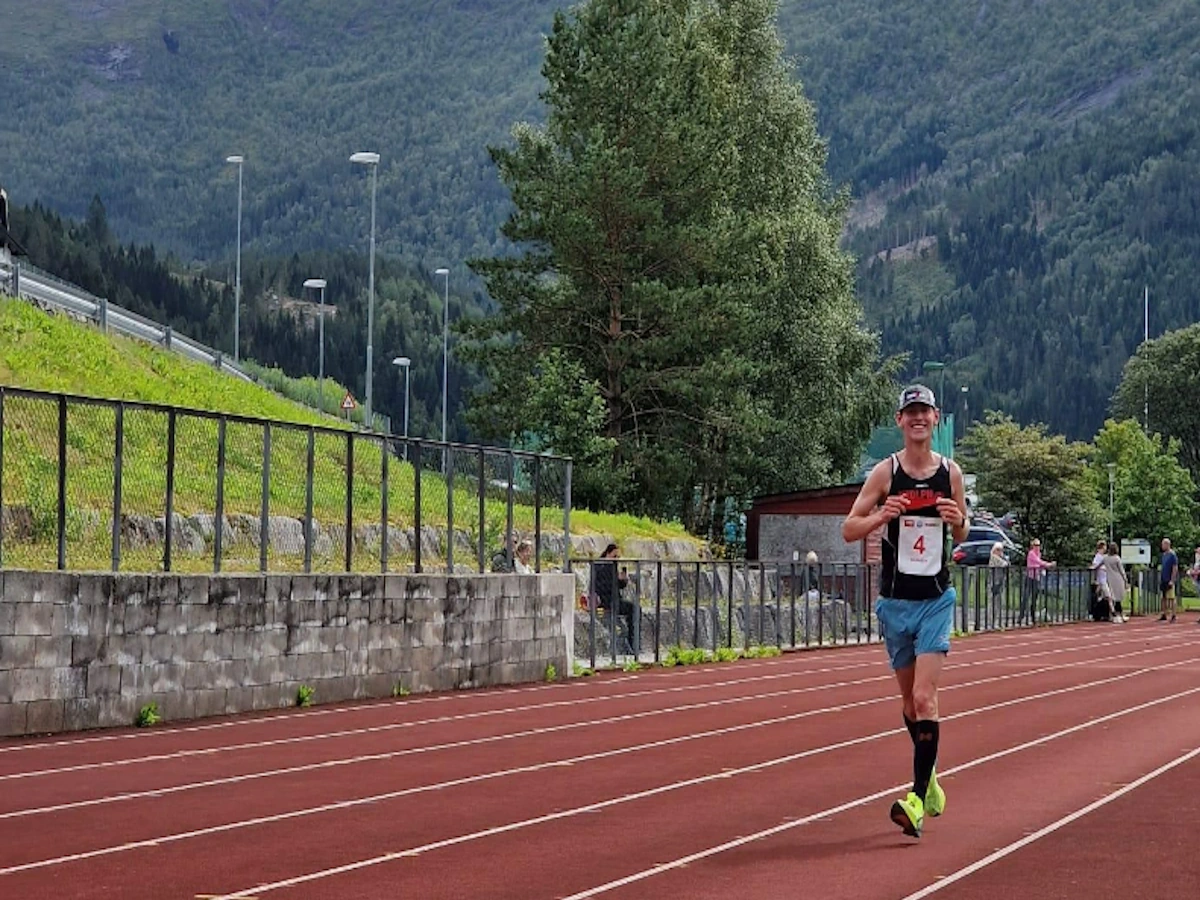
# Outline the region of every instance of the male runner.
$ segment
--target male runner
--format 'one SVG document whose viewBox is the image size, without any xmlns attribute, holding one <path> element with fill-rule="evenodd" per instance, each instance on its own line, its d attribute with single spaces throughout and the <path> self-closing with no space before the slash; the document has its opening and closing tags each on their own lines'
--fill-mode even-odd
<svg viewBox="0 0 1200 900">
<path fill-rule="evenodd" d="M 890 817 L 909 836 L 920 837 L 925 814 L 939 816 L 945 807 L 945 794 L 936 781 L 935 768 L 939 744 L 938 684 L 949 642 L 956 599 L 946 562 L 949 552 L 948 529 L 957 543 L 965 539 L 969 531 L 962 472 L 956 463 L 932 452 L 932 433 L 941 418 L 932 389 L 918 383 L 902 390 L 895 419 L 904 436 L 904 449 L 873 467 L 842 527 L 843 538 L 848 542 L 859 541 L 881 526 L 887 526 L 882 546 L 881 595 L 875 603 L 878 622 L 902 696 L 904 721 L 914 745 L 914 785 L 908 795 L 892 804 Z"/>
</svg>

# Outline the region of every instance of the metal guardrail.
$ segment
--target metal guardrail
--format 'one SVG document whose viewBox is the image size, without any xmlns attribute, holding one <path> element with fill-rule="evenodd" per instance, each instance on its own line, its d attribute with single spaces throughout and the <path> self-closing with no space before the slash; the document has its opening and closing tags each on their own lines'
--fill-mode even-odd
<svg viewBox="0 0 1200 900">
<path fill-rule="evenodd" d="M 7 285 L 13 295 L 53 306 L 93 322 L 103 330 L 109 330 L 158 345 L 194 360 L 214 367 L 225 373 L 249 382 L 255 381 L 248 373 L 226 358 L 224 354 L 186 336 L 96 296 L 75 285 L 63 281 L 28 263 L 0 263 L 0 285 Z"/>
<path fill-rule="evenodd" d="M 417 440 L 343 428 L 298 424 L 147 403 L 98 399 L 0 386 L 0 566 L 48 570 L 222 572 L 477 572 L 509 570 L 519 541 L 529 540 L 535 572 L 566 564 L 570 547 L 571 461 L 564 457 L 505 449 Z"/>
</svg>

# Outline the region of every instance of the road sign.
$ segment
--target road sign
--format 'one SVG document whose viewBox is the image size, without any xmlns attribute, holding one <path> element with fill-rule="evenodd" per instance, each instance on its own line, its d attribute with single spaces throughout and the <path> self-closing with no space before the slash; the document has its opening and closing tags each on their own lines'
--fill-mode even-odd
<svg viewBox="0 0 1200 900">
<path fill-rule="evenodd" d="M 345 411 L 353 410 L 356 406 L 354 399 L 348 390 L 340 404 L 340 408 Z"/>
</svg>

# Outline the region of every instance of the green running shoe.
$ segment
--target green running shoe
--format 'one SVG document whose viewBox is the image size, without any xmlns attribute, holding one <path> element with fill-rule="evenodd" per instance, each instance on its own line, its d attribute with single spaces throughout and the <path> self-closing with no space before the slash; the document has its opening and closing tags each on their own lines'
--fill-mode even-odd
<svg viewBox="0 0 1200 900">
<path fill-rule="evenodd" d="M 890 815 L 891 820 L 900 827 L 906 835 L 917 838 L 921 837 L 924 815 L 923 801 L 913 792 L 909 792 L 905 798 L 894 802 L 891 808 Z"/>
<path fill-rule="evenodd" d="M 932 817 L 940 816 L 944 812 L 946 798 L 945 793 L 938 783 L 935 770 L 931 775 L 930 780 L 924 800 L 924 809 L 927 814 Z"/>
</svg>

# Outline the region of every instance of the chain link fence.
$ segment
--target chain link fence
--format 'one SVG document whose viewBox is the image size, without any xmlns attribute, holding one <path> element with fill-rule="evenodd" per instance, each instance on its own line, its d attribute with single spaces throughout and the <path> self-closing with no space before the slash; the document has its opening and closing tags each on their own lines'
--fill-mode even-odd
<svg viewBox="0 0 1200 900">
<path fill-rule="evenodd" d="M 421 441 L 321 426 L 308 426 L 146 404 L 111 401 L 0 387 L 0 565 L 7 567 L 124 571 L 236 572 L 259 571 L 461 572 L 510 571 L 516 543 L 528 539 L 537 549 L 537 569 L 567 566 L 571 460 L 556 456 L 469 445 Z"/>
</svg>

